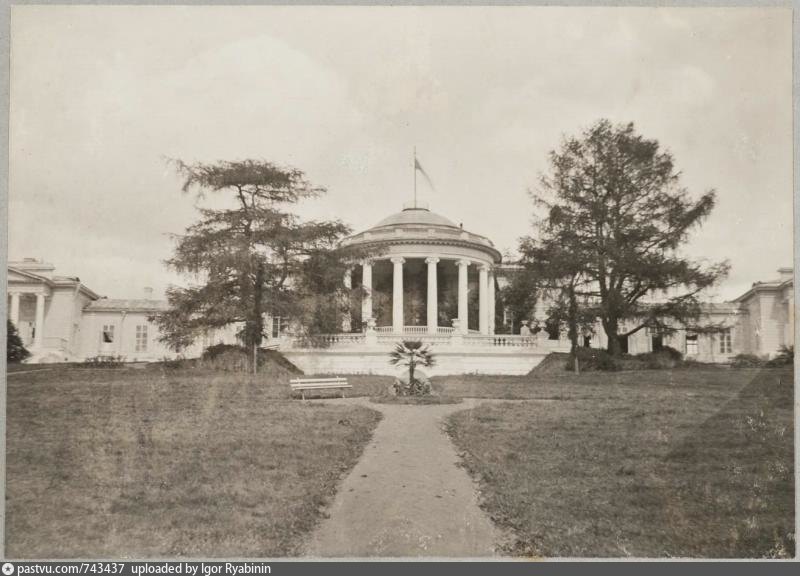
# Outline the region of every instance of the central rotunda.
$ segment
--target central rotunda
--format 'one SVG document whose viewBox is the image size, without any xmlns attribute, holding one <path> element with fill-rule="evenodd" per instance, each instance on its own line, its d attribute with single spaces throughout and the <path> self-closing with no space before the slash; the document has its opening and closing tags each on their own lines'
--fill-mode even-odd
<svg viewBox="0 0 800 576">
<path fill-rule="evenodd" d="M 307 374 L 396 374 L 398 369 L 388 363 L 388 354 L 401 340 L 419 340 L 432 347 L 437 363 L 427 375 L 476 373 L 497 374 L 526 374 L 549 352 L 568 350 L 569 343 L 563 338 L 553 340 L 534 334 L 496 334 L 495 317 L 504 322 L 502 307 L 496 301 L 496 290 L 507 282 L 506 275 L 515 267 L 501 264 L 502 255 L 487 237 L 467 230 L 447 218 L 415 205 L 387 217 L 371 228 L 343 239 L 341 246 L 363 249 L 364 259 L 345 274 L 344 285 L 350 289 L 351 299 L 339 333 L 285 339 L 280 346 L 282 353 Z"/>
<path fill-rule="evenodd" d="M 494 333 L 495 311 L 495 270 L 503 257 L 487 237 L 468 231 L 448 219 L 425 208 L 413 206 L 387 217 L 369 229 L 344 239 L 341 246 L 363 248 L 376 256 L 349 271 L 344 283 L 351 288 L 362 286 L 361 306 L 353 306 L 343 331 L 360 332 L 363 326 L 379 333 L 445 335 L 456 333 L 490 335 Z"/>
</svg>

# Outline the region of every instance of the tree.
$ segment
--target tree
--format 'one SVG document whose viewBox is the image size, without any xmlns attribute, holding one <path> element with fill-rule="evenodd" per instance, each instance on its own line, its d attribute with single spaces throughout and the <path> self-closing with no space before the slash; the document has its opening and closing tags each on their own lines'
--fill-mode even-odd
<svg viewBox="0 0 800 576">
<path fill-rule="evenodd" d="M 408 367 L 408 379 L 407 392 L 411 395 L 421 395 L 430 392 L 415 376 L 416 366 L 431 367 L 435 365 L 435 358 L 429 347 L 420 341 L 402 341 L 396 345 L 395 349 L 390 354 L 390 364 L 395 365 L 404 365 Z M 402 388 L 397 392 L 402 393 Z"/>
<path fill-rule="evenodd" d="M 561 242 L 560 228 L 551 228 L 546 220 L 540 224 L 541 238 L 523 237 L 520 241 L 520 252 L 522 256 L 519 262 L 528 276 L 535 279 L 533 290 L 550 302 L 548 313 L 548 322 L 558 327 L 565 326 L 571 345 L 571 353 L 576 374 L 580 371 L 578 356 L 579 336 L 593 332 L 597 314 L 596 310 L 580 292 L 585 290 L 589 281 L 584 271 L 587 262 L 585 252 L 580 250 L 566 250 Z"/>
<path fill-rule="evenodd" d="M 700 316 L 699 295 L 726 275 L 729 267 L 726 261 L 708 265 L 687 258 L 680 250 L 692 232 L 704 222 L 715 206 L 715 191 L 707 191 L 695 200 L 680 184 L 680 175 L 669 152 L 661 150 L 657 140 L 649 140 L 636 133 L 632 123 L 614 126 L 607 120 L 600 120 L 579 137 L 565 138 L 559 150 L 550 153 L 550 172 L 541 178 L 541 192 L 533 195 L 537 206 L 545 208 L 539 228 L 544 234 L 539 246 L 545 248 L 558 244 L 560 255 L 570 259 L 567 272 L 580 272 L 580 281 L 575 287 L 575 295 L 592 302 L 608 338 L 608 350 L 613 356 L 620 353 L 619 338 L 629 336 L 646 327 L 670 331 L 675 329 L 672 320 L 684 324 Z M 554 277 L 563 265 L 554 260 Z"/>
<path fill-rule="evenodd" d="M 14 324 L 7 318 L 7 363 L 16 363 L 21 362 L 30 356 L 30 352 L 25 348 L 16 328 Z"/>
<path fill-rule="evenodd" d="M 245 160 L 191 165 L 175 160 L 178 172 L 184 179 L 183 192 L 196 191 L 200 200 L 210 193 L 219 193 L 228 197 L 228 203 L 222 208 L 199 208 L 200 218 L 181 235 L 175 237 L 177 244 L 173 257 L 165 263 L 179 273 L 192 275 L 198 282 L 188 287 L 171 287 L 166 291 L 170 309 L 154 317 L 162 332 L 162 340 L 176 350 L 189 346 L 203 331 L 238 323 L 244 324 L 240 336 L 248 349 L 256 350 L 264 336 L 264 316 L 268 311 L 272 315 L 306 320 L 314 318 L 320 295 L 326 294 L 328 303 L 344 302 L 342 277 L 354 251 L 338 248 L 338 240 L 350 230 L 340 221 L 302 221 L 286 209 L 303 199 L 314 198 L 325 192 L 324 188 L 312 186 L 300 170 L 282 167 L 266 161 Z M 317 314 L 318 318 L 329 321 L 326 314 Z"/>
<path fill-rule="evenodd" d="M 498 291 L 496 299 L 500 310 L 506 310 L 510 319 L 507 329 L 512 334 L 519 334 L 522 322 L 533 319 L 540 288 L 539 280 L 533 270 L 522 261 L 520 267 L 510 269 L 507 273 L 508 283 Z M 496 313 L 496 325 L 501 325 L 497 321 L 498 319 Z"/>
</svg>

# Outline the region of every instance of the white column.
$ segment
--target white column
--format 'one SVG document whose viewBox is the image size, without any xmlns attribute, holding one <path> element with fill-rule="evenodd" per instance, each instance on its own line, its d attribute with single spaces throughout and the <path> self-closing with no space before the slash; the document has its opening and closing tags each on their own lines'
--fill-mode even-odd
<svg viewBox="0 0 800 576">
<path fill-rule="evenodd" d="M 490 270 L 488 277 L 488 295 L 489 335 L 495 335 L 495 315 L 496 305 L 495 282 L 495 275 L 493 270 Z"/>
<path fill-rule="evenodd" d="M 488 265 L 480 265 L 479 270 L 479 330 L 481 334 L 486 335 L 489 333 L 488 315 Z"/>
<path fill-rule="evenodd" d="M 459 327 L 462 334 L 468 334 L 468 272 L 469 260 L 459 260 L 457 264 L 459 268 L 458 281 L 458 311 Z"/>
<path fill-rule="evenodd" d="M 36 294 L 36 301 L 35 331 L 33 345 L 34 348 L 41 348 L 43 344 L 44 321 L 45 303 L 45 298 L 44 294 Z"/>
<path fill-rule="evenodd" d="M 10 294 L 11 298 L 10 317 L 9 317 L 12 323 L 18 330 L 19 326 L 19 315 L 20 297 L 20 293 L 14 292 Z"/>
<path fill-rule="evenodd" d="M 352 288 L 352 270 L 348 268 L 345 272 L 343 281 L 346 291 L 347 306 L 342 319 L 342 331 L 346 333 L 350 332 L 352 327 L 352 321 L 350 308 L 351 300 L 351 296 L 350 292 Z"/>
<path fill-rule="evenodd" d="M 125 323 L 127 315 L 127 311 L 121 312 L 120 321 L 119 332 L 115 338 L 116 342 L 115 343 L 118 355 L 122 355 L 124 351 L 125 341 L 124 342 L 125 328 Z"/>
<path fill-rule="evenodd" d="M 369 322 L 373 315 L 372 300 L 372 265 L 371 261 L 364 261 L 362 264 L 362 288 L 363 292 L 362 309 L 362 322 L 367 323 Z"/>
<path fill-rule="evenodd" d="M 391 259 L 393 266 L 393 313 L 392 317 L 393 323 L 393 332 L 402 334 L 404 325 L 403 290 L 403 265 L 405 261 L 403 257 L 395 257 Z"/>
<path fill-rule="evenodd" d="M 427 320 L 428 332 L 433 334 L 437 333 L 438 327 L 438 294 L 437 271 L 437 264 L 440 258 L 430 257 L 424 261 L 428 264 L 427 275 Z"/>
</svg>

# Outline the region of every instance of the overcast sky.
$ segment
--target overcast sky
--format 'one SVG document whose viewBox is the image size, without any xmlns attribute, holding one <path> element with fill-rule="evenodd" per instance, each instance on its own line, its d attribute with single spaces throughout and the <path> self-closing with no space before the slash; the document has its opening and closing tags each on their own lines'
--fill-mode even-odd
<svg viewBox="0 0 800 576">
<path fill-rule="evenodd" d="M 11 131 L 9 258 L 36 257 L 54 263 L 59 274 L 79 276 L 87 286 L 108 297 L 140 297 L 143 286 L 154 286 L 158 295 L 176 278 L 162 266 L 174 246 L 168 234 L 181 232 L 196 217 L 194 197 L 180 193 L 180 181 L 163 159 L 178 158 L 188 162 L 261 158 L 298 167 L 330 192 L 323 198 L 306 203 L 298 210 L 306 217 L 340 218 L 357 230 L 368 228 L 412 198 L 412 146 L 436 187 L 433 192 L 420 183 L 420 200 L 469 230 L 489 236 L 501 251 L 513 250 L 519 237 L 529 232 L 532 209 L 527 193 L 547 166 L 547 154 L 565 135 L 578 133 L 599 118 L 635 123 L 640 132 L 672 151 L 687 187 L 697 195 L 712 187 L 718 191 L 718 207 L 686 251 L 712 261 L 729 258 L 733 272 L 715 296 L 735 298 L 754 281 L 774 278 L 778 267 L 792 265 L 791 11 L 787 9 L 432 8 L 394 7 L 14 7 L 12 15 Z"/>
</svg>

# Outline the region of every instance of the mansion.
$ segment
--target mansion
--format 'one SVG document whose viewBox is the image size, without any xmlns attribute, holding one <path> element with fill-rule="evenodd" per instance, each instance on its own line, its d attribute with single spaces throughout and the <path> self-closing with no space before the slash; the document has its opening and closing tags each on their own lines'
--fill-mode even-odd
<svg viewBox="0 0 800 576">
<path fill-rule="evenodd" d="M 394 373 L 385 356 L 399 339 L 419 339 L 431 344 L 437 356 L 437 365 L 430 373 L 525 374 L 550 352 L 570 350 L 564 331 L 522 329 L 523 333 L 509 334 L 510 320 L 495 296 L 515 267 L 502 263 L 502 256 L 489 239 L 424 208 L 413 206 L 390 216 L 373 227 L 343 240 L 342 245 L 362 247 L 377 255 L 349 271 L 343 280 L 347 287 L 362 287 L 364 296 L 352 304 L 339 333 L 316 336 L 314 344 L 293 335 L 282 318 L 268 318 L 267 344 L 278 347 L 283 354 L 307 373 Z M 100 296 L 75 277 L 56 275 L 54 266 L 31 258 L 8 263 L 7 310 L 26 347 L 32 352 L 30 362 L 80 361 L 101 356 L 114 356 L 130 362 L 156 361 L 177 356 L 159 340 L 158 326 L 149 319 L 166 308 L 167 302 L 153 298 L 151 290 L 144 288 L 140 299 L 113 299 Z M 770 358 L 784 345 L 794 345 L 793 269 L 781 268 L 774 280 L 754 283 L 748 291 L 730 302 L 703 305 L 703 319 L 725 329 L 711 333 L 682 330 L 666 335 L 642 330 L 621 342 L 623 350 L 635 355 L 668 345 L 699 361 L 725 363 L 740 352 Z M 180 354 L 196 358 L 211 344 L 236 342 L 234 326 L 226 330 L 209 332 Z M 607 346 L 605 335 L 599 325 L 593 334 L 585 336 L 581 344 L 598 348 Z M 546 307 L 542 304 L 526 322 L 544 326 Z"/>
</svg>

